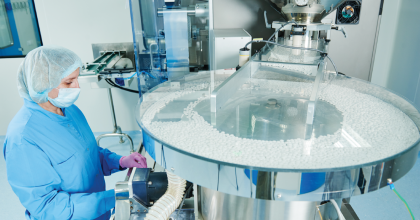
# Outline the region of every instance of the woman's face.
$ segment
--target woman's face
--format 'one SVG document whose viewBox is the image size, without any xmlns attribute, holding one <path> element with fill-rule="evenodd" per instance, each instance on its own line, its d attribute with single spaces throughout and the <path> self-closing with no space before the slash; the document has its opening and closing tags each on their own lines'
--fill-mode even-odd
<svg viewBox="0 0 420 220">
<path fill-rule="evenodd" d="M 79 88 L 78 78 L 80 70 L 80 68 L 78 68 L 72 73 L 68 76 L 62 79 L 62 80 L 59 86 L 48 93 L 48 96 L 53 99 L 57 98 L 58 97 L 59 89 L 62 88 Z"/>
</svg>

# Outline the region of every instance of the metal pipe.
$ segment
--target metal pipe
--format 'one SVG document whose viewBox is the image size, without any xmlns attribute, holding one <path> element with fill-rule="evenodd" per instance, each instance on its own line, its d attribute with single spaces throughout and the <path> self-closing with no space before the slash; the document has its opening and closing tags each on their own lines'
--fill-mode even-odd
<svg viewBox="0 0 420 220">
<path fill-rule="evenodd" d="M 196 12 L 195 9 L 190 9 L 185 7 L 183 8 L 169 9 L 163 8 L 159 8 L 157 12 L 158 16 L 161 17 L 164 15 L 162 14 L 169 13 L 185 13 L 186 11 L 187 15 L 195 15 Z"/>
<path fill-rule="evenodd" d="M 136 152 L 134 151 L 134 147 L 133 142 L 130 136 L 124 133 L 112 133 L 110 134 L 105 134 L 101 135 L 96 138 L 97 145 L 99 146 L 99 143 L 102 138 L 107 137 L 122 137 L 120 138 L 124 137 L 128 139 L 130 143 L 130 153 Z"/>
<path fill-rule="evenodd" d="M 111 88 L 108 88 L 108 94 L 110 107 L 112 120 L 113 121 L 114 133 L 117 131 L 117 125 L 115 113 L 114 108 L 113 100 L 112 95 Z"/>
<path fill-rule="evenodd" d="M 121 129 L 117 124 L 115 113 L 113 101 L 111 88 L 108 88 L 108 94 L 110 107 L 112 120 L 113 122 L 114 129 L 113 133 L 123 134 L 122 133 Z M 120 136 L 120 143 L 124 143 L 123 136 Z"/>
</svg>

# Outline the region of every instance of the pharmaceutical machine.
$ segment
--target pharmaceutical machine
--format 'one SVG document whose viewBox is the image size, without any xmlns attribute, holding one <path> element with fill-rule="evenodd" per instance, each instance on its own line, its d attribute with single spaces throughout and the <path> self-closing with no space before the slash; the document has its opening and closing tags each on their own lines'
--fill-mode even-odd
<svg viewBox="0 0 420 220">
<path fill-rule="evenodd" d="M 346 36 L 345 27 L 321 22 L 323 18 L 340 6 L 342 17 L 349 18 L 355 14 L 352 5 L 342 6 L 346 1 L 338 0 L 273 0 L 265 2 L 275 11 L 278 20 L 269 23 L 265 12 L 260 25 L 272 30 L 272 35 L 264 39 L 252 39 L 249 33 L 239 27 L 234 30 L 216 30 L 213 23 L 218 13 L 214 6 L 223 0 L 198 1 L 194 0 L 130 0 L 133 31 L 135 64 L 140 94 L 136 117 L 143 134 L 143 143 L 138 152 L 149 155 L 154 161 L 155 166 L 145 169 L 131 169 L 126 180 L 118 183 L 115 188 L 116 197 L 115 220 L 141 219 L 296 219 L 359 219 L 349 204 L 351 197 L 366 194 L 387 186 L 404 176 L 414 166 L 419 150 L 420 113 L 410 102 L 381 87 L 333 71 L 327 71 L 327 62 L 334 66 L 334 58 L 327 55 L 332 31 L 340 31 Z M 110 73 L 101 78 L 124 78 L 128 73 Z M 220 69 L 221 62 L 233 59 L 231 66 Z"/>
</svg>

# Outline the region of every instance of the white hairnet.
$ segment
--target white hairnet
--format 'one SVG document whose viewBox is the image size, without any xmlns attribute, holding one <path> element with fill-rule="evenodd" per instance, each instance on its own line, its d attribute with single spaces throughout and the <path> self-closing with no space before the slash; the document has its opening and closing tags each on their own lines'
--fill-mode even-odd
<svg viewBox="0 0 420 220">
<path fill-rule="evenodd" d="M 82 65 L 81 59 L 73 52 L 65 48 L 57 46 L 41 46 L 29 52 L 24 60 L 21 64 L 18 71 L 18 90 L 21 97 L 39 103 L 43 103 L 48 101 L 48 93 L 54 88 L 58 87 L 61 82 L 61 80 L 69 75 Z"/>
</svg>

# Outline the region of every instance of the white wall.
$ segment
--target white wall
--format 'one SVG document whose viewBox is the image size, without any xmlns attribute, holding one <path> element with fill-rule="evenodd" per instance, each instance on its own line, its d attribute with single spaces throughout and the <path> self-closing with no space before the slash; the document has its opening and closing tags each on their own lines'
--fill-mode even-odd
<svg viewBox="0 0 420 220">
<path fill-rule="evenodd" d="M 108 43 L 129 42 L 133 42 L 131 27 L 130 12 L 125 0 L 35 0 L 35 5 L 37 12 L 41 35 L 44 45 L 59 45 L 67 48 L 78 54 L 81 58 L 83 62 L 88 62 L 93 60 L 93 56 L 91 44 L 96 43 Z M 2 77 L 0 81 L 0 90 L 2 95 L 0 97 L 0 135 L 5 135 L 7 127 L 10 121 L 23 104 L 22 100 L 17 93 L 16 74 L 19 65 L 23 59 L 21 58 L 15 58 L 13 59 L 0 59 L 0 73 Z M 105 89 L 91 89 L 89 84 L 81 84 L 82 92 L 76 104 L 84 113 L 91 127 L 94 132 L 109 131 L 113 130 L 109 107 L 107 93 Z M 117 121 L 123 130 L 137 130 L 139 128 L 135 120 L 134 112 L 138 99 L 138 94 L 130 93 L 117 89 L 113 89 L 113 94 Z M 132 87 L 136 89 L 136 83 L 133 83 Z"/>
<path fill-rule="evenodd" d="M 420 91 L 419 87 L 420 79 L 420 28 L 418 21 L 415 17 L 419 12 L 420 4 L 420 0 L 397 0 L 393 1 L 385 1 L 383 11 L 378 40 L 374 65 L 371 82 L 388 88 L 405 97 L 415 103 L 416 107 L 420 110 Z"/>
<path fill-rule="evenodd" d="M 338 25 L 345 28 L 347 33 L 347 39 L 340 31 L 331 31 L 331 40 L 329 50 L 329 55 L 333 60 L 337 67 L 338 71 L 350 76 L 365 80 L 369 80 L 369 77 L 371 70 L 373 52 L 376 35 L 377 22 L 379 17 L 380 4 L 381 0 L 370 0 L 366 1 L 363 1 L 362 4 L 359 24 L 355 25 Z M 326 19 L 331 19 L 335 24 L 336 15 L 337 11 L 335 11 L 326 17 Z M 333 66 L 328 63 L 328 70 L 334 70 Z"/>
<path fill-rule="evenodd" d="M 17 90 L 17 69 L 24 58 L 16 58 L 12 59 L 0 59 L 0 77 L 1 75 L 0 85 L 0 135 L 5 135 L 8 124 L 23 104 L 23 100 L 20 97 Z"/>
</svg>

